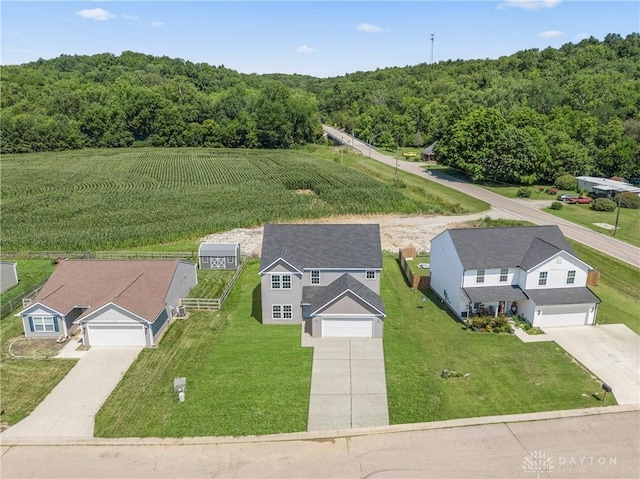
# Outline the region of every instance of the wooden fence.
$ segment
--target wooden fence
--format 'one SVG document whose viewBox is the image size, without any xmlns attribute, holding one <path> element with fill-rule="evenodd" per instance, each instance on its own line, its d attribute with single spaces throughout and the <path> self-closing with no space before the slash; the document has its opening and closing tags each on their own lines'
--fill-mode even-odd
<svg viewBox="0 0 640 479">
<path fill-rule="evenodd" d="M 0 318 L 3 318 L 12 312 L 20 308 L 21 309 L 32 302 L 32 298 L 39 292 L 46 282 L 46 279 L 31 288 L 3 302 L 0 308 Z"/>
<path fill-rule="evenodd" d="M 599 282 L 600 274 L 600 272 L 592 269 L 588 271 L 586 286 L 598 286 Z"/>
<path fill-rule="evenodd" d="M 415 259 L 416 255 L 416 251 L 415 248 L 401 248 L 399 251 L 399 258 L 402 270 L 405 277 L 413 289 L 423 290 L 430 288 L 430 276 L 414 275 L 407 260 Z"/>
<path fill-rule="evenodd" d="M 212 311 L 221 309 L 224 302 L 236 283 L 246 264 L 249 258 L 245 257 L 241 263 L 219 298 L 181 298 L 178 303 L 187 309 L 198 310 Z"/>
</svg>

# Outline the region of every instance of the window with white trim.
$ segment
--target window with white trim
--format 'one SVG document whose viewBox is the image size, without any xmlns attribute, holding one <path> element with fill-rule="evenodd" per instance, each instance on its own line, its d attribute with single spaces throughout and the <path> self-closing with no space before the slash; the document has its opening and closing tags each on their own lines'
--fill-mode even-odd
<svg viewBox="0 0 640 479">
<path fill-rule="evenodd" d="M 292 305 L 288 304 L 282 305 L 278 304 L 274 304 L 272 307 L 272 320 L 292 320 Z"/>
<path fill-rule="evenodd" d="M 374 279 L 376 278 L 376 274 L 375 270 L 367 270 L 366 273 L 366 279 Z"/>
<path fill-rule="evenodd" d="M 547 284 L 548 272 L 547 272 L 544 271 L 539 273 L 539 277 L 538 284 L 539 286 L 543 286 Z"/>
<path fill-rule="evenodd" d="M 271 275 L 271 288 L 274 289 L 280 289 L 281 287 L 281 276 L 279 275 L 273 274 L 275 275 Z"/>
<path fill-rule="evenodd" d="M 312 270 L 311 273 L 311 284 L 313 285 L 315 284 L 316 285 L 320 284 L 320 271 L 318 270 Z"/>
<path fill-rule="evenodd" d="M 576 272 L 575 270 L 569 270 L 567 273 L 566 285 L 567 284 L 575 284 Z"/>
<path fill-rule="evenodd" d="M 51 316 L 34 316 L 31 318 L 33 326 L 35 332 L 55 332 L 55 319 Z"/>
<path fill-rule="evenodd" d="M 286 274 L 282 275 L 282 289 L 291 289 L 292 286 L 291 281 L 291 275 L 289 274 Z"/>
<path fill-rule="evenodd" d="M 232 264 L 234 263 L 235 259 L 235 257 L 233 256 L 228 256 L 227 259 L 227 263 Z"/>
<path fill-rule="evenodd" d="M 479 269 L 478 271 L 477 269 L 476 282 L 478 284 L 484 283 L 485 275 L 485 270 L 483 269 Z"/>
<path fill-rule="evenodd" d="M 500 282 L 502 283 L 507 282 L 508 276 L 508 268 L 502 268 L 500 271 L 499 283 Z"/>
</svg>

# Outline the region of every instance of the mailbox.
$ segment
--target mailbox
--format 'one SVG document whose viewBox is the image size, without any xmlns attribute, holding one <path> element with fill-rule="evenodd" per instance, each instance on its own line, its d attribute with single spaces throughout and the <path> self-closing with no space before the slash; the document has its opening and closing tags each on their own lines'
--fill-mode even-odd
<svg viewBox="0 0 640 479">
<path fill-rule="evenodd" d="M 612 388 L 608 385 L 605 383 L 602 384 L 602 388 L 606 393 L 610 393 L 612 392 Z"/>
</svg>

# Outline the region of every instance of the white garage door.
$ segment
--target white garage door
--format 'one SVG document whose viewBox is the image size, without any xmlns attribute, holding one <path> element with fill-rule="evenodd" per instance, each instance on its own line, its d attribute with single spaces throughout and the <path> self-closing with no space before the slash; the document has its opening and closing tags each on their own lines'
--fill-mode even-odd
<svg viewBox="0 0 640 479">
<path fill-rule="evenodd" d="M 367 337 L 371 338 L 373 335 L 373 320 L 369 318 L 354 319 L 350 318 L 330 318 L 332 319 L 323 318 L 322 323 L 322 337 Z"/>
<path fill-rule="evenodd" d="M 540 322 L 540 328 L 586 325 L 588 314 L 588 309 L 581 305 L 561 305 L 557 306 L 548 306 L 542 307 L 542 312 Z"/>
<path fill-rule="evenodd" d="M 107 326 L 93 325 L 87 326 L 90 346 L 146 346 L 144 330 L 143 325 L 111 325 Z"/>
</svg>

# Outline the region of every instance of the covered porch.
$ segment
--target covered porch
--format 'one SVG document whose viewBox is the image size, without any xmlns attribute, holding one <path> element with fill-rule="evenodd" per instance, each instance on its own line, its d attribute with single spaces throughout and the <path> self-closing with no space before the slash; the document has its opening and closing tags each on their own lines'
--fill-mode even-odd
<svg viewBox="0 0 640 479">
<path fill-rule="evenodd" d="M 516 285 L 506 285 L 504 286 L 491 286 L 467 288 L 463 288 L 464 293 L 468 299 L 467 310 L 467 317 L 482 316 L 487 316 L 496 317 L 499 315 L 504 315 L 508 317 L 512 317 L 524 310 L 524 303 L 530 300 L 521 288 Z"/>
</svg>

